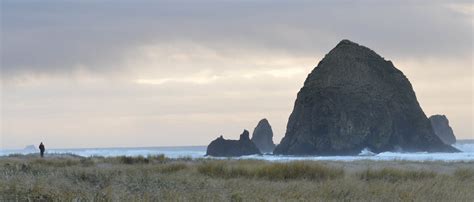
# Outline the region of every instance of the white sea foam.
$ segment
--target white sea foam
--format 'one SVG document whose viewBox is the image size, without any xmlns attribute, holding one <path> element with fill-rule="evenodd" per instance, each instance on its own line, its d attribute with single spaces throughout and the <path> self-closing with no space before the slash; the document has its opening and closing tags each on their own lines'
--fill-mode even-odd
<svg viewBox="0 0 474 202">
<path fill-rule="evenodd" d="M 375 153 L 374 153 L 368 148 L 364 148 L 359 154 L 359 156 L 373 156 L 377 154 Z"/>
<path fill-rule="evenodd" d="M 474 153 L 474 142 L 470 143 L 457 143 L 453 145 L 451 145 L 458 149 L 464 152 L 467 152 Z"/>
<path fill-rule="evenodd" d="M 430 161 L 463 162 L 474 161 L 474 143 L 470 142 L 468 143 L 459 143 L 452 145 L 462 151 L 458 153 L 430 153 L 422 152 L 414 153 L 392 152 L 385 152 L 376 154 L 367 149 L 362 150 L 358 156 L 294 156 L 272 155 L 254 155 L 239 157 L 234 159 L 257 159 L 271 161 L 311 160 L 318 161 L 322 160 L 339 161 L 371 160 L 382 161 L 400 160 L 415 161 Z M 68 153 L 86 157 L 93 156 L 102 156 L 109 157 L 126 155 L 124 156 L 142 156 L 163 154 L 170 158 L 188 157 L 193 158 L 216 158 L 214 157 L 205 157 L 206 150 L 206 146 L 195 146 L 193 147 L 160 147 L 138 148 L 102 148 L 80 149 L 48 149 L 47 153 L 63 154 Z M 0 150 L 0 156 L 5 156 L 18 153 L 21 154 L 29 154 L 34 152 L 26 150 Z"/>
</svg>

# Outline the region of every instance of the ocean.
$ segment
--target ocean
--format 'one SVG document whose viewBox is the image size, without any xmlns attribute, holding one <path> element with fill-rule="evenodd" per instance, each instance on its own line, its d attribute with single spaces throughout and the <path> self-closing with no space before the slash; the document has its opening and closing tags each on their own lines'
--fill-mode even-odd
<svg viewBox="0 0 474 202">
<path fill-rule="evenodd" d="M 367 150 L 363 150 L 359 155 L 355 156 L 295 156 L 273 155 L 269 154 L 261 155 L 253 155 L 240 157 L 236 157 L 233 159 L 255 159 L 271 161 L 313 160 L 316 161 L 320 160 L 339 161 L 371 160 L 382 161 L 402 160 L 413 161 L 435 161 L 458 162 L 467 162 L 474 161 L 474 140 L 462 140 L 452 145 L 462 151 L 458 153 L 435 153 L 419 152 L 415 153 L 393 152 L 386 152 L 375 154 Z M 164 154 L 167 158 L 177 158 L 186 157 L 195 159 L 200 158 L 212 158 L 221 159 L 216 157 L 205 157 L 206 146 L 182 146 L 180 147 L 148 147 L 126 148 L 88 148 L 66 149 L 47 149 L 46 155 L 51 154 L 72 154 L 86 157 L 95 156 L 113 157 L 116 156 L 143 156 Z M 13 154 L 24 154 L 39 153 L 34 149 L 11 149 L 7 150 L 0 150 L 0 156 L 7 156 Z"/>
</svg>

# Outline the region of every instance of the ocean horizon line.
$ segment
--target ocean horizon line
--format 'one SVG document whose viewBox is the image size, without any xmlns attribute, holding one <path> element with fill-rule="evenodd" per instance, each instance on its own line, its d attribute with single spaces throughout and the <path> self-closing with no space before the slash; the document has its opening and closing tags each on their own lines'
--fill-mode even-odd
<svg viewBox="0 0 474 202">
<path fill-rule="evenodd" d="M 90 150 L 99 149 L 148 149 L 165 148 L 163 149 L 170 148 L 193 148 L 208 147 L 205 145 L 186 145 L 182 146 L 125 146 L 97 147 L 79 147 L 59 148 L 46 148 L 46 150 L 85 150 L 92 149 Z M 0 148 L 0 151 L 6 151 L 23 150 L 27 149 L 26 147 L 31 145 L 28 145 L 23 148 L 8 148 L 6 149 Z M 36 146 L 35 149 L 37 149 Z"/>
</svg>

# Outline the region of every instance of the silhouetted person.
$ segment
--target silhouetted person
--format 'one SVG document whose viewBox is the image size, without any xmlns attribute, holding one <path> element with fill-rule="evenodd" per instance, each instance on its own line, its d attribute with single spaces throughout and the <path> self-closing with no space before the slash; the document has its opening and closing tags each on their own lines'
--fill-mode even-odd
<svg viewBox="0 0 474 202">
<path fill-rule="evenodd" d="M 41 142 L 39 146 L 40 152 L 41 157 L 43 158 L 44 157 L 45 147 L 43 143 Z"/>
</svg>

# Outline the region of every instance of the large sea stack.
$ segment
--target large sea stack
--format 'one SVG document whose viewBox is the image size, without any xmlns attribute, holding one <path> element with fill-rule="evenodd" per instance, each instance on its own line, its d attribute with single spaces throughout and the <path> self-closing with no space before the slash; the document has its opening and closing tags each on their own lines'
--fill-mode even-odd
<svg viewBox="0 0 474 202">
<path fill-rule="evenodd" d="M 249 131 L 245 130 L 240 136 L 240 140 L 226 140 L 221 136 L 213 141 L 208 145 L 207 150 L 206 156 L 225 157 L 236 157 L 240 156 L 256 154 L 260 154 L 259 150 L 251 140 L 249 139 Z"/>
<path fill-rule="evenodd" d="M 395 68 L 391 61 L 386 60 L 368 48 L 347 40 L 343 40 L 328 53 L 308 76 L 298 94 L 293 111 L 290 115 L 285 136 L 273 152 L 277 154 L 300 155 L 351 155 L 359 153 L 362 149 L 367 148 L 374 152 L 395 151 L 455 152 L 457 150 L 450 146 L 443 143 L 434 133 L 429 120 L 422 110 L 417 100 L 411 84 L 402 72 Z"/>
<path fill-rule="evenodd" d="M 263 119 L 258 122 L 258 123 L 256 127 L 253 132 L 251 140 L 257 147 L 260 151 L 262 153 L 270 153 L 274 151 L 275 145 L 272 138 L 273 138 L 273 134 L 272 129 L 267 119 Z"/>
<path fill-rule="evenodd" d="M 445 115 L 434 115 L 430 117 L 429 118 L 430 122 L 435 133 L 445 144 L 449 144 L 450 145 L 456 143 L 456 139 L 452 129 L 449 125 L 449 121 Z"/>
</svg>

